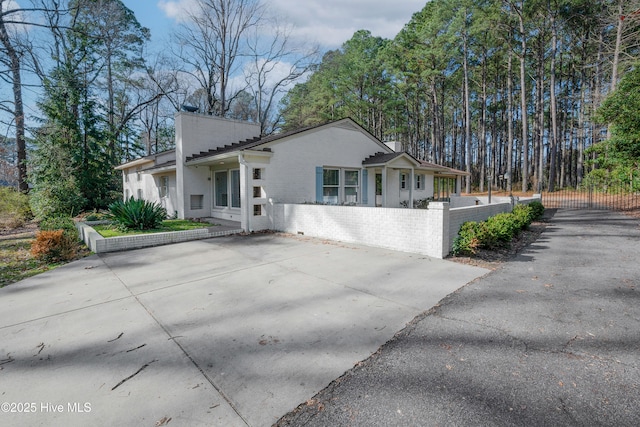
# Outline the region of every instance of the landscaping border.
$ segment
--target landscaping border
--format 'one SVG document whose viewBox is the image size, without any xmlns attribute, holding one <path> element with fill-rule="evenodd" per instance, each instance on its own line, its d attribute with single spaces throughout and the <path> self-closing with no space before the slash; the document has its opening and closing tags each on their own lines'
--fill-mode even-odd
<svg viewBox="0 0 640 427">
<path fill-rule="evenodd" d="M 101 253 L 121 251 L 169 244 L 211 238 L 241 233 L 244 231 L 240 228 L 236 229 L 223 228 L 216 226 L 198 229 L 170 232 L 165 232 L 105 238 L 98 233 L 92 226 L 103 222 L 98 221 L 94 222 L 77 222 L 76 225 L 81 238 L 93 253 Z"/>
</svg>

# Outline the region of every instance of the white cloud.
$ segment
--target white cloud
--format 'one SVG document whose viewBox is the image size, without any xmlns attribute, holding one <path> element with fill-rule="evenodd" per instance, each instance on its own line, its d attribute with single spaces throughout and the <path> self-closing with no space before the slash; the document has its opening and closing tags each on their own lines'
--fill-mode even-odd
<svg viewBox="0 0 640 427">
<path fill-rule="evenodd" d="M 325 48 L 335 49 L 351 38 L 356 31 L 362 29 L 369 30 L 373 35 L 388 38 L 393 38 L 411 18 L 414 13 L 419 11 L 425 6 L 426 0 L 405 0 L 398 2 L 382 0 L 263 0 L 270 13 L 295 26 L 292 34 L 295 38 L 318 44 Z M 157 5 L 169 18 L 179 21 L 184 20 L 188 10 L 192 10 L 198 0 L 160 0 Z"/>
<path fill-rule="evenodd" d="M 292 22 L 295 27 L 294 34 L 309 39 L 329 48 L 336 48 L 351 38 L 356 31 L 362 29 L 369 30 L 373 35 L 388 38 L 393 38 L 411 18 L 414 13 L 419 11 L 425 6 L 426 0 L 404 0 L 400 2 L 396 2 L 385 0 L 307 0 L 303 3 L 296 0 L 269 0 L 269 5 L 275 13 Z"/>
<path fill-rule="evenodd" d="M 197 6 L 197 0 L 160 0 L 157 4 L 158 8 L 162 10 L 168 18 L 175 20 L 179 22 L 185 21 L 188 17 L 190 11 L 196 10 Z"/>
</svg>

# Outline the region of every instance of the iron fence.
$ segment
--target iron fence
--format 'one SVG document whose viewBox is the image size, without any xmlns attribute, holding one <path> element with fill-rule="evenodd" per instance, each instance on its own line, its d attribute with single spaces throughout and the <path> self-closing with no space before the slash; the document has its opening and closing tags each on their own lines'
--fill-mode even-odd
<svg viewBox="0 0 640 427">
<path fill-rule="evenodd" d="M 542 202 L 546 208 L 588 209 L 625 211 L 629 210 L 640 209 L 640 193 L 632 188 L 631 185 L 589 185 L 578 188 L 564 188 L 551 192 L 543 191 L 541 194 Z"/>
</svg>

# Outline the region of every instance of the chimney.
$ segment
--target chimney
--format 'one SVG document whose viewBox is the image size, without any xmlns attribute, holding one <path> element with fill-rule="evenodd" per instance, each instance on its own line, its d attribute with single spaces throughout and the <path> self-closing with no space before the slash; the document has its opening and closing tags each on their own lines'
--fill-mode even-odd
<svg viewBox="0 0 640 427">
<path fill-rule="evenodd" d="M 395 152 L 403 152 L 402 145 L 403 144 L 399 141 L 387 141 L 389 142 L 385 142 L 384 144 Z"/>
</svg>

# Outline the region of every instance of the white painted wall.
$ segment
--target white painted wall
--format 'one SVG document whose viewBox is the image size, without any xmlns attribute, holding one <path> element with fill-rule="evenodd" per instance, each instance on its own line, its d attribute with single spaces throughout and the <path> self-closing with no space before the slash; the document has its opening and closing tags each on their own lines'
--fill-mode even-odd
<svg viewBox="0 0 640 427">
<path fill-rule="evenodd" d="M 386 147 L 374 141 L 355 128 L 331 127 L 325 127 L 310 132 L 279 140 L 266 146 L 272 149 L 273 155 L 268 165 L 265 166 L 265 187 L 267 198 L 272 199 L 274 203 L 315 203 L 316 185 L 316 166 L 326 167 L 355 169 L 362 170 L 362 160 L 379 151 L 386 151 Z M 369 181 L 369 191 L 368 203 L 373 206 L 374 200 L 372 196 L 375 187 L 371 188 L 373 181 Z M 359 197 L 359 203 L 363 203 L 361 191 Z M 360 186 L 362 186 L 362 175 L 360 175 Z"/>
<path fill-rule="evenodd" d="M 449 253 L 448 238 L 449 226 L 448 203 L 433 202 L 428 209 L 402 209 L 348 206 L 281 204 L 274 205 L 274 229 L 290 233 L 386 248 L 395 250 L 422 254 L 437 258 L 443 258 Z"/>
<path fill-rule="evenodd" d="M 210 178 L 210 170 L 208 166 L 185 166 L 186 158 L 204 151 L 252 138 L 259 135 L 260 131 L 259 125 L 250 123 L 185 112 L 180 112 L 175 115 L 176 137 L 176 155 L 177 163 L 176 167 L 177 205 L 178 217 L 184 218 L 210 216 L 212 204 L 212 188 Z M 203 209 L 195 210 L 190 209 L 191 195 L 204 195 Z"/>
</svg>

